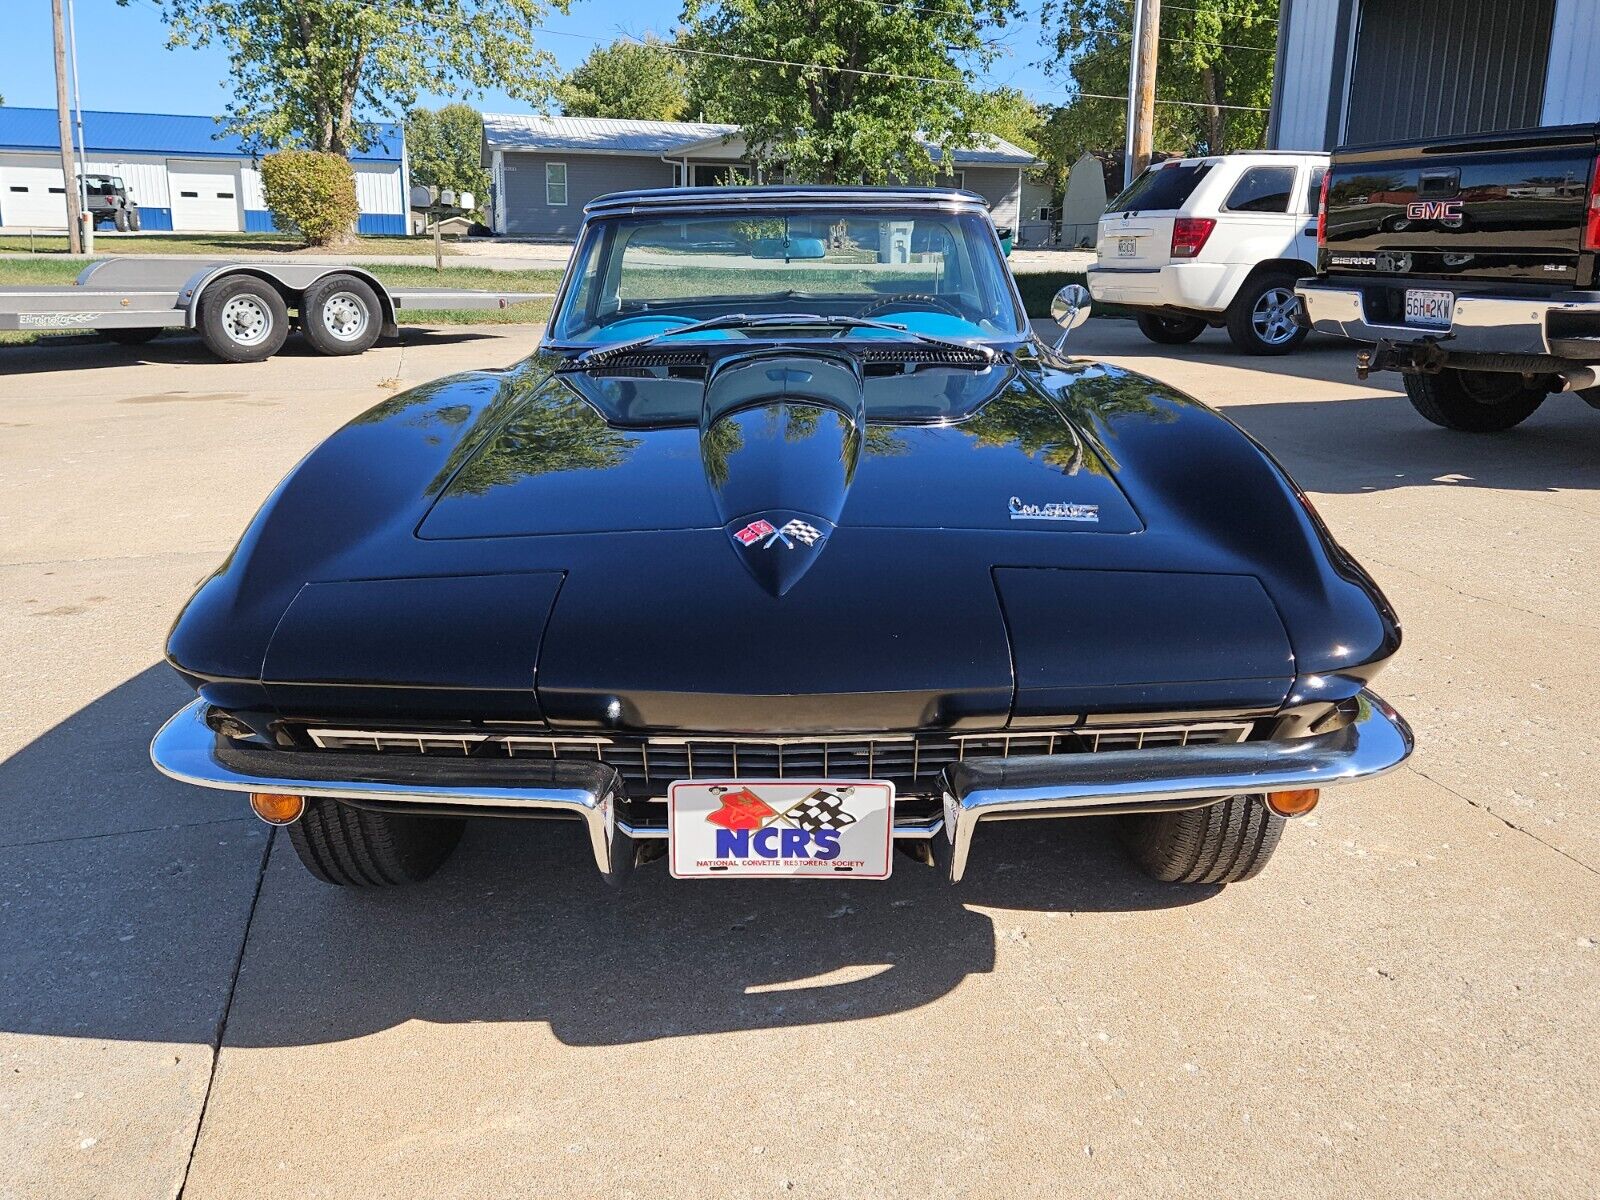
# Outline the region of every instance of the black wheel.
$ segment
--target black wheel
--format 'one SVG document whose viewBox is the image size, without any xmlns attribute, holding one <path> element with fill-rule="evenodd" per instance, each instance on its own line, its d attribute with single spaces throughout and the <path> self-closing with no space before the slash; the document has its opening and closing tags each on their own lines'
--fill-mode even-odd
<svg viewBox="0 0 1600 1200">
<path fill-rule="evenodd" d="M 1520 374 L 1474 371 L 1446 368 L 1435 374 L 1407 373 L 1403 377 L 1408 398 L 1415 409 L 1430 422 L 1447 429 L 1470 432 L 1498 432 L 1510 429 L 1529 417 L 1550 394 L 1544 387 L 1528 385 Z"/>
<path fill-rule="evenodd" d="M 315 877 L 329 884 L 356 887 L 379 887 L 421 882 L 431 876 L 455 850 L 465 824 L 464 818 L 428 817 L 367 811 L 328 800 L 309 799 L 302 817 L 287 827 L 290 840 L 300 860 Z"/>
<path fill-rule="evenodd" d="M 1207 324 L 1198 318 L 1186 317 L 1167 317 L 1151 314 L 1142 314 L 1137 317 L 1138 328 L 1151 341 L 1162 344 L 1174 345 L 1192 342 L 1205 330 Z"/>
<path fill-rule="evenodd" d="M 145 344 L 159 335 L 161 328 L 113 328 L 101 330 L 100 334 L 104 339 L 120 345 L 133 346 Z"/>
<path fill-rule="evenodd" d="M 1257 795 L 1236 795 L 1204 808 L 1173 812 L 1129 815 L 1120 818 L 1120 833 L 1131 857 L 1145 873 L 1160 881 L 1194 884 L 1224 884 L 1251 879 L 1265 866 L 1280 838 L 1286 819 L 1271 813 Z"/>
<path fill-rule="evenodd" d="M 120 232 L 127 232 L 129 229 L 129 219 L 126 210 L 120 208 L 113 210 L 112 219 L 113 227 Z"/>
<path fill-rule="evenodd" d="M 134 232 L 139 232 L 142 228 L 142 221 L 138 207 L 133 207 L 128 210 L 128 229 Z"/>
<path fill-rule="evenodd" d="M 204 340 L 213 353 L 226 361 L 242 363 L 265 360 L 281 348 L 287 336 L 289 325 L 286 305 L 275 289 L 256 278 L 236 277 L 222 281 L 203 292 L 199 315 L 199 328 Z"/>
<path fill-rule="evenodd" d="M 1226 327 L 1230 338 L 1239 349 L 1249 354 L 1276 355 L 1289 353 L 1303 341 L 1309 331 L 1298 322 L 1300 301 L 1293 291 L 1296 275 L 1286 272 L 1268 271 L 1247 281 L 1226 311 Z"/>
<path fill-rule="evenodd" d="M 373 345 L 381 334 L 383 309 L 373 288 L 357 277 L 339 274 L 322 278 L 305 291 L 299 307 L 300 326 L 305 337 L 318 352 L 328 355 L 348 355 L 360 353 Z"/>
</svg>

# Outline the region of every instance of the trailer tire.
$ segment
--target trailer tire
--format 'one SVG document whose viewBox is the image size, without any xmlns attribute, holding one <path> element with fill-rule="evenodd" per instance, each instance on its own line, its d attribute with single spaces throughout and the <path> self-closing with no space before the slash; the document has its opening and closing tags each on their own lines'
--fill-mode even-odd
<svg viewBox="0 0 1600 1200">
<path fill-rule="evenodd" d="M 159 335 L 162 330 L 157 327 L 145 327 L 141 328 L 110 328 L 99 331 L 105 340 L 124 346 L 135 346 L 145 344 Z"/>
<path fill-rule="evenodd" d="M 320 354 L 336 356 L 359 354 L 369 348 L 378 340 L 383 326 L 383 310 L 377 294 L 369 284 L 352 275 L 336 274 L 321 278 L 305 291 L 299 304 L 299 324 L 306 339 Z"/>
<path fill-rule="evenodd" d="M 114 229 L 119 232 L 127 232 L 129 229 L 129 219 L 126 210 L 117 207 L 112 214 L 112 221 Z"/>
<path fill-rule="evenodd" d="M 1405 373 L 1403 377 L 1408 399 L 1419 414 L 1435 425 L 1452 430 L 1478 433 L 1506 431 L 1528 418 L 1550 394 L 1542 387 L 1528 386 L 1518 374 L 1463 370 L 1447 367 L 1435 374 Z"/>
<path fill-rule="evenodd" d="M 199 308 L 199 330 L 208 348 L 225 361 L 240 363 L 261 361 L 276 353 L 285 342 L 289 327 L 287 309 L 282 298 L 271 285 L 253 277 L 237 276 L 220 281 L 204 291 Z"/>
</svg>

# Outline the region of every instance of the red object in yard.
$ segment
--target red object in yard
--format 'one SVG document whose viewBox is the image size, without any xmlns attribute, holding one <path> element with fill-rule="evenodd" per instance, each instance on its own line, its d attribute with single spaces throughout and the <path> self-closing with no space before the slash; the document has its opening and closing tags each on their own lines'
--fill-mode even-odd
<svg viewBox="0 0 1600 1200">
<path fill-rule="evenodd" d="M 1194 258 L 1200 253 L 1217 223 L 1214 218 L 1177 218 L 1174 222 L 1170 251 L 1172 258 Z"/>
</svg>

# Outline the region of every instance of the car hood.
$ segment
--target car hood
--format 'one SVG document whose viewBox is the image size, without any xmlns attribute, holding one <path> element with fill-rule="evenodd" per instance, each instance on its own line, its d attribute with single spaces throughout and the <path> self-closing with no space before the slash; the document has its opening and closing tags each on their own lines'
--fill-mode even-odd
<svg viewBox="0 0 1600 1200">
<path fill-rule="evenodd" d="M 949 421 L 883 424 L 862 419 L 919 380 L 914 374 L 845 378 L 839 355 L 815 354 L 764 357 L 750 370 L 715 375 L 713 380 L 552 375 L 541 382 L 503 426 L 480 441 L 442 490 L 417 532 L 424 540 L 738 528 L 771 514 L 839 528 L 1016 529 L 1127 534 L 1143 527 L 1100 454 L 1052 402 L 1012 366 L 928 373 L 926 388 L 960 390 L 961 412 Z M 631 422 L 609 421 L 596 401 L 620 390 Z M 676 414 L 676 420 L 649 424 L 652 410 Z"/>
</svg>

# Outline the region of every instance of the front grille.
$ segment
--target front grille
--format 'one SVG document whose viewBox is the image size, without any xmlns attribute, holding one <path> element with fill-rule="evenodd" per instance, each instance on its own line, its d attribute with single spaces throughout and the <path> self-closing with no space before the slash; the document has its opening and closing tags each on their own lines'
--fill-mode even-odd
<svg viewBox="0 0 1600 1200">
<path fill-rule="evenodd" d="M 937 776 L 946 766 L 966 759 L 1101 752 L 1243 741 L 1250 729 L 1249 723 L 1219 722 L 1179 726 L 970 734 L 920 734 L 793 738 L 545 735 L 496 732 L 376 731 L 309 727 L 304 733 L 323 750 L 502 758 L 578 758 L 602 761 L 618 769 L 632 800 L 648 800 L 664 796 L 672 781 L 699 779 L 873 779 L 893 782 L 899 794 L 925 796 L 937 793 Z"/>
</svg>

